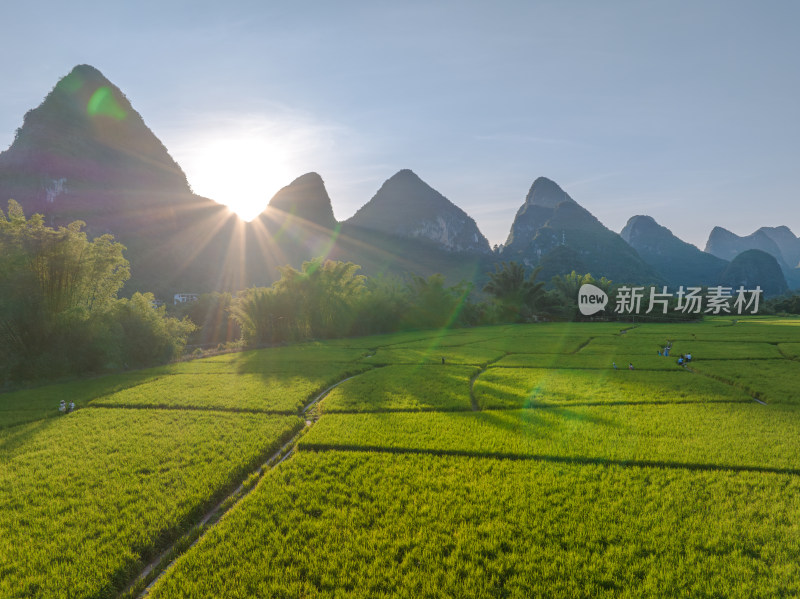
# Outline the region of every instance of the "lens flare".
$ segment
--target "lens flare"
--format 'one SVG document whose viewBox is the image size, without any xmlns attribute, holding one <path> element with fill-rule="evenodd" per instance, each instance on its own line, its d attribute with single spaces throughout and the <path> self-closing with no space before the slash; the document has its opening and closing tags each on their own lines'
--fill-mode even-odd
<svg viewBox="0 0 800 599">
<path fill-rule="evenodd" d="M 127 112 L 123 109 L 115 98 L 111 89 L 107 86 L 100 86 L 92 95 L 87 104 L 87 113 L 91 116 L 104 116 L 112 118 L 116 120 L 124 120 L 127 116 Z"/>
</svg>

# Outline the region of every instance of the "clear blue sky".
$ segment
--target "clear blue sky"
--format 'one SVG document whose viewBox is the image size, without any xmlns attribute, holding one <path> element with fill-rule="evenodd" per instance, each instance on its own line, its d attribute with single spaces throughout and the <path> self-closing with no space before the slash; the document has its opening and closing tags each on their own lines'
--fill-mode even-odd
<svg viewBox="0 0 800 599">
<path fill-rule="evenodd" d="M 52 86 L 76 64 L 91 63 L 118 85 L 186 171 L 195 190 L 220 200 L 206 190 L 236 179 L 238 191 L 263 206 L 279 187 L 310 170 L 323 175 L 338 219 L 348 218 L 398 169 L 409 168 L 471 215 L 492 243 L 502 242 L 533 180 L 541 175 L 552 178 L 611 229 L 619 231 L 632 214 L 649 214 L 682 238 L 702 247 L 714 224 L 744 235 L 763 225 L 787 225 L 800 235 L 797 179 L 800 168 L 800 1 L 421 2 L 177 1 L 136 2 L 2 3 L 3 57 L 0 66 L 0 149 L 8 147 L 25 111 L 38 105 Z M 248 176 L 233 172 L 237 165 L 246 167 Z"/>
</svg>

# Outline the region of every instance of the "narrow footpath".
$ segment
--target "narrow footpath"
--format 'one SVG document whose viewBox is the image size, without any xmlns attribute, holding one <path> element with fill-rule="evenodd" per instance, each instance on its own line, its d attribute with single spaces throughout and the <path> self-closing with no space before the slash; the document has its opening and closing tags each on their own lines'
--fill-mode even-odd
<svg viewBox="0 0 800 599">
<path fill-rule="evenodd" d="M 305 426 L 255 470 L 247 474 L 237 488 L 215 506 L 206 512 L 200 520 L 187 532 L 178 539 L 166 550 L 149 563 L 120 595 L 120 597 L 130 597 L 145 598 L 153 586 L 177 559 L 195 545 L 213 524 L 253 490 L 263 475 L 271 469 L 276 467 L 293 454 L 298 440 L 316 421 L 316 416 L 309 418 L 309 412 L 334 389 L 347 381 L 358 376 L 364 372 L 348 376 L 338 381 L 315 396 L 304 406 L 300 413 L 306 417 Z M 135 589 L 143 583 L 147 585 L 137 594 Z"/>
</svg>

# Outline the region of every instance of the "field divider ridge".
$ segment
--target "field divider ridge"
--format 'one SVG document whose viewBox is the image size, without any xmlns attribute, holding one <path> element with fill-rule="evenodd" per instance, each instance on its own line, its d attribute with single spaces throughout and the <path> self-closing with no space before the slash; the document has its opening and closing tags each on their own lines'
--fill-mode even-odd
<svg viewBox="0 0 800 599">
<path fill-rule="evenodd" d="M 470 399 L 473 412 L 481 410 L 474 392 L 474 385 L 477 379 L 489 369 L 494 364 L 509 355 L 510 352 L 504 351 L 503 355 L 482 365 L 481 369 L 471 377 L 469 387 Z"/>
<path fill-rule="evenodd" d="M 777 346 L 778 351 L 784 359 L 791 361 L 798 362 L 800 362 L 800 357 L 788 354 L 780 347 L 780 343 L 776 343 L 776 348 Z"/>
<path fill-rule="evenodd" d="M 310 409 L 315 406 L 321 401 L 334 389 L 340 385 L 370 370 L 366 370 L 358 373 L 348 375 L 344 378 L 331 385 L 319 393 L 308 403 L 303 407 L 301 413 L 306 415 Z M 373 365 L 373 368 L 381 368 L 388 365 L 380 364 L 382 365 Z"/>
<path fill-rule="evenodd" d="M 745 472 L 800 476 L 800 468 L 788 468 L 740 465 L 638 460 L 624 460 L 600 457 L 596 458 L 577 456 L 562 456 L 543 454 L 528 454 L 509 452 L 489 452 L 453 449 L 433 449 L 406 447 L 386 447 L 367 445 L 320 443 L 302 443 L 300 449 L 305 451 L 322 452 L 330 451 L 418 455 L 430 455 L 444 457 L 463 457 L 502 460 L 535 461 L 574 465 L 589 465 L 668 469 L 698 471 L 716 471 L 736 473 Z"/>
<path fill-rule="evenodd" d="M 696 370 L 688 366 L 684 366 L 685 369 L 693 374 L 697 374 L 716 381 L 729 385 L 730 387 L 744 391 L 750 395 L 752 400 L 761 405 L 768 406 L 769 404 L 757 397 L 758 392 L 755 392 L 749 388 L 735 383 L 729 379 L 724 377 Z"/>
<path fill-rule="evenodd" d="M 579 353 L 583 349 L 589 345 L 596 337 L 590 336 L 586 341 L 582 343 L 573 351 L 568 354 L 564 354 L 567 355 L 575 355 Z"/>
<path fill-rule="evenodd" d="M 80 409 L 90 408 L 109 409 L 142 410 L 188 411 L 220 412 L 227 413 L 246 413 L 279 416 L 297 416 L 298 410 L 273 410 L 254 408 L 221 407 L 165 404 L 144 404 L 140 405 L 130 404 L 112 404 L 102 403 L 96 404 L 90 403 Z"/>
<path fill-rule="evenodd" d="M 121 598 L 131 598 L 144 599 L 154 585 L 181 556 L 197 544 L 211 526 L 252 491 L 267 471 L 279 465 L 293 454 L 299 440 L 314 423 L 317 419 L 306 419 L 303 427 L 290 439 L 271 455 L 253 471 L 245 476 L 235 490 L 204 514 L 202 518 L 168 548 L 143 568 L 142 570 L 119 596 Z M 347 381 L 369 370 L 354 374 L 350 374 L 315 395 L 300 411 L 300 415 L 305 415 L 309 409 L 327 396 L 333 389 Z M 291 415 L 297 415 L 296 411 Z"/>
</svg>

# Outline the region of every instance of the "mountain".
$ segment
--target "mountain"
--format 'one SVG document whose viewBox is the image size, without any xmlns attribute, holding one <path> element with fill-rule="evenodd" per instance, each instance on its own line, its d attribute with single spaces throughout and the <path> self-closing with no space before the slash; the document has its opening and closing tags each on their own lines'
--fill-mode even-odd
<svg viewBox="0 0 800 599">
<path fill-rule="evenodd" d="M 281 265 L 300 266 L 302 262 L 319 255 L 361 263 L 366 274 L 415 272 L 426 275 L 442 271 L 454 282 L 463 277 L 473 279 L 485 270 L 482 256 L 491 257 L 487 242 L 471 218 L 408 171 L 402 171 L 386 183 L 355 220 L 355 225 L 337 223 L 323 180 L 316 172 L 301 176 L 275 194 L 264 212 L 250 224 L 242 221 L 226 207 L 192 193 L 184 173 L 118 87 L 92 66 L 78 65 L 57 83 L 40 105 L 27 113 L 9 149 L 0 154 L 0 206 L 4 209 L 9 198 L 18 200 L 26 214 L 41 213 L 52 227 L 83 219 L 88 237 L 109 233 L 126 246 L 132 275 L 122 292 L 149 291 L 164 299 L 177 292 L 234 291 L 256 285 L 268 285 L 278 277 Z"/>
<path fill-rule="evenodd" d="M 727 266 L 729 262 L 715 256 L 701 251 L 696 247 L 679 239 L 669 229 L 658 224 L 652 217 L 639 215 L 630 218 L 620 234 L 623 239 L 638 252 L 639 256 L 659 273 L 670 286 L 716 285 L 722 272 Z"/>
<path fill-rule="evenodd" d="M 552 274 L 548 270 L 566 272 L 589 272 L 597 278 L 604 276 L 616 282 L 649 283 L 660 281 L 658 274 L 617 234 L 609 230 L 554 182 L 544 177 L 539 177 L 534 181 L 525 200 L 516 215 L 506 242 L 500 251 L 500 259 L 519 261 L 532 268 L 541 263 L 544 267 L 542 277 Z"/>
<path fill-rule="evenodd" d="M 79 65 L 58 82 L 40 105 L 26 114 L 11 146 L 0 155 L 0 188 L 5 196 L 14 197 L 27 212 L 37 212 L 56 220 L 63 215 L 90 210 L 107 218 L 123 207 L 137 210 L 189 201 L 192 195 L 184 173 L 117 87 L 110 83 L 99 71 L 88 65 Z"/>
<path fill-rule="evenodd" d="M 742 252 L 751 249 L 757 249 L 772 255 L 777 259 L 782 261 L 783 257 L 777 244 L 763 230 L 759 230 L 745 237 L 741 237 L 722 227 L 716 226 L 712 229 L 706 244 L 705 251 L 720 258 L 730 261 Z"/>
<path fill-rule="evenodd" d="M 303 226 L 318 227 L 325 230 L 333 230 L 338 224 L 334 215 L 331 201 L 320 175 L 314 172 L 310 172 L 297 178 L 293 182 L 276 193 L 269 203 L 266 212 L 271 215 L 271 219 L 283 226 L 292 226 L 296 224 Z"/>
<path fill-rule="evenodd" d="M 734 258 L 721 274 L 720 279 L 720 285 L 731 287 L 735 290 L 741 286 L 747 289 L 755 289 L 756 286 L 760 286 L 766 296 L 776 296 L 787 292 L 788 286 L 782 271 L 775 257 L 768 253 L 757 249 L 751 249 L 743 252 Z"/>
<path fill-rule="evenodd" d="M 777 245 L 783 259 L 791 269 L 797 268 L 800 264 L 800 240 L 787 226 L 780 226 L 776 227 L 762 227 L 755 233 L 762 232 L 765 234 Z"/>
<path fill-rule="evenodd" d="M 747 250 L 756 249 L 772 255 L 777 261 L 791 289 L 800 287 L 800 269 L 796 267 L 800 258 L 800 242 L 787 227 L 763 227 L 748 236 L 741 237 L 719 226 L 712 228 L 706 246 L 705 251 L 721 258 L 731 260 L 736 256 Z"/>
<path fill-rule="evenodd" d="M 41 212 L 51 226 L 64 225 L 75 220 L 85 220 L 87 234 L 91 237 L 110 232 L 127 247 L 126 257 L 131 261 L 131 280 L 126 284 L 125 291 L 151 290 L 163 295 L 172 289 L 191 290 L 184 287 L 203 284 L 208 278 L 205 266 L 192 263 L 201 243 L 224 247 L 225 243 L 214 238 L 231 215 L 225 207 L 191 192 L 184 173 L 119 89 L 94 68 L 80 64 L 59 81 L 39 106 L 27 113 L 10 147 L 0 154 L 0 205 L 4 208 L 9 198 L 17 200 L 27 215 Z"/>
<path fill-rule="evenodd" d="M 320 174 L 312 172 L 300 176 L 275 194 L 263 212 L 255 219 L 242 227 L 249 244 L 245 260 L 246 265 L 256 265 L 270 281 L 279 276 L 278 267 L 288 264 L 298 268 L 305 261 L 329 252 L 338 232 L 339 226 L 333 213 L 332 204 Z M 255 284 L 256 272 L 249 277 Z"/>
<path fill-rule="evenodd" d="M 489 244 L 472 218 L 450 201 L 423 181 L 412 170 L 404 169 L 385 181 L 373 198 L 346 221 L 349 226 L 388 234 L 396 237 L 429 241 L 446 251 L 490 254 Z"/>
</svg>

